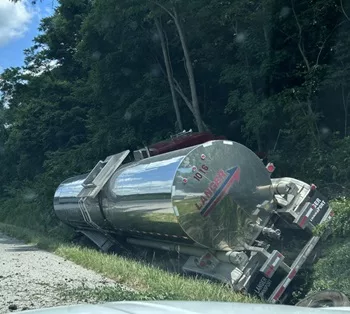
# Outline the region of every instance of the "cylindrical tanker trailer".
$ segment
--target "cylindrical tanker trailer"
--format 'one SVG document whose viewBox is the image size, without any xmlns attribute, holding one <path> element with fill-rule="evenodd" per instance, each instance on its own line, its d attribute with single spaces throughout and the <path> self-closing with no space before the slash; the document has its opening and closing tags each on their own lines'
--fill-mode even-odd
<svg viewBox="0 0 350 314">
<path fill-rule="evenodd" d="M 213 140 L 151 157 L 149 150 L 134 152 L 135 161 L 125 162 L 130 150 L 109 157 L 104 161 L 100 161 L 90 173 L 68 179 L 61 183 L 54 196 L 54 208 L 58 218 L 89 238 L 101 249 L 105 251 L 116 245 L 121 247 L 125 244 L 174 251 L 185 254 L 188 258 L 183 267 L 184 271 L 197 273 L 229 283 L 234 290 L 256 295 L 272 303 L 283 302 L 289 284 L 313 251 L 320 238 L 312 235 L 312 230 L 331 216 L 331 209 L 323 196 L 311 185 L 292 178 L 271 179 L 271 165 L 265 166 L 255 153 L 239 143 L 226 140 Z M 295 256 L 288 258 L 288 252 L 280 247 L 284 233 L 297 239 L 302 245 Z"/>
</svg>

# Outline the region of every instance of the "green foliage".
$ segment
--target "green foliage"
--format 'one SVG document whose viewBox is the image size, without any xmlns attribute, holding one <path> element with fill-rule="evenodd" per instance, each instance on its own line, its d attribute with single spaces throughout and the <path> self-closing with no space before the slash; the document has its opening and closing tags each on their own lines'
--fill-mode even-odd
<svg viewBox="0 0 350 314">
<path fill-rule="evenodd" d="M 278 166 L 276 175 L 289 175 L 290 172 L 296 177 L 307 182 L 316 184 L 328 198 L 333 199 L 349 195 L 350 183 L 349 153 L 350 149 L 350 137 L 340 138 L 338 134 L 332 135 L 328 135 L 321 147 L 315 147 L 301 143 L 294 147 L 290 144 L 293 140 L 294 134 L 286 134 L 283 143 L 280 144 L 280 149 L 274 152 L 270 156 Z"/>
<path fill-rule="evenodd" d="M 187 40 L 194 69 L 201 111 L 211 130 L 248 145 L 252 148 L 265 151 L 273 149 L 278 132 L 282 129 L 289 130 L 288 145 L 278 145 L 283 160 L 294 163 L 300 156 L 303 160 L 313 154 L 325 155 L 332 151 L 329 146 L 323 149 L 323 127 L 346 134 L 347 120 L 343 115 L 347 107 L 350 82 L 346 79 L 349 62 L 348 49 L 350 42 L 341 40 L 350 29 L 350 25 L 337 2 L 320 0 L 294 2 L 293 9 L 289 1 L 268 0 L 251 2 L 240 0 L 233 3 L 209 0 L 187 1 L 146 1 L 124 0 L 117 3 L 113 1 L 61 0 L 53 16 L 43 19 L 40 28 L 42 32 L 35 40 L 34 45 L 26 50 L 25 68 L 8 69 L 3 73 L 0 85 L 2 100 L 10 107 L 1 114 L 2 121 L 12 126 L 1 132 L 5 150 L 4 162 L 9 164 L 3 182 L 29 180 L 46 171 L 51 162 L 46 160 L 53 155 L 70 159 L 70 152 L 83 152 L 82 159 L 63 170 L 74 173 L 85 164 L 91 165 L 93 161 L 126 148 L 132 148 L 164 138 L 175 129 L 175 117 L 165 74 L 161 50 L 154 23 L 154 16 L 160 17 L 166 35 L 173 72 L 185 95 L 190 94 L 181 45 L 175 26 L 167 10 L 177 9 Z M 181 113 L 186 129 L 193 128 L 194 122 L 192 114 L 179 96 Z M 294 175 L 294 168 L 282 170 Z M 329 110 L 336 105 L 337 113 Z M 332 107 L 326 102 L 332 98 Z"/>
<path fill-rule="evenodd" d="M 349 240 L 345 240 L 341 241 L 338 239 L 332 243 L 328 243 L 329 246 L 324 252 L 325 257 L 321 258 L 314 267 L 313 279 L 312 284 L 311 292 L 316 291 L 327 290 L 327 289 L 340 291 L 344 293 L 348 296 L 350 296 L 350 279 L 349 266 L 348 268 L 350 257 L 350 245 Z"/>
<path fill-rule="evenodd" d="M 338 238 L 336 239 L 343 238 L 348 238 L 350 235 L 350 199 L 348 198 L 344 198 L 344 197 L 337 200 L 334 200 L 331 204 L 332 208 L 334 211 L 335 215 L 332 220 L 330 225 L 329 226 L 331 229 L 334 237 Z"/>
</svg>

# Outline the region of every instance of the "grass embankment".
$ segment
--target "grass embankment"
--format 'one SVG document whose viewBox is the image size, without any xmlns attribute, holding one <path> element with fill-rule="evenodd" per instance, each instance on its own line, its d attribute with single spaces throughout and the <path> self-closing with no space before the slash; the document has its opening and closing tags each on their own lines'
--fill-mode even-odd
<svg viewBox="0 0 350 314">
<path fill-rule="evenodd" d="M 198 279 L 186 278 L 180 275 L 172 274 L 155 267 L 114 255 L 109 255 L 101 253 L 95 250 L 75 246 L 66 241 L 48 237 L 41 233 L 28 229 L 7 224 L 0 223 L 0 230 L 5 233 L 18 239 L 24 240 L 25 242 L 35 244 L 42 249 L 48 250 L 77 264 L 89 269 L 93 270 L 129 287 L 135 289 L 136 292 L 131 292 L 115 288 L 100 288 L 91 290 L 77 291 L 71 291 L 68 293 L 73 293 L 79 298 L 93 297 L 97 301 L 140 300 L 158 299 L 177 300 L 202 300 L 221 301 L 248 302 L 257 303 L 262 301 L 233 292 L 229 288 L 203 280 Z"/>
</svg>

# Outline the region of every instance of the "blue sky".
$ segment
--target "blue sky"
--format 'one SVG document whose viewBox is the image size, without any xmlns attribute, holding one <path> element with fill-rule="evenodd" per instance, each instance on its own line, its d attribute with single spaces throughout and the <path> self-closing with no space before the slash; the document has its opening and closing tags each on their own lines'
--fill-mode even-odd
<svg viewBox="0 0 350 314">
<path fill-rule="evenodd" d="M 24 62 L 24 55 L 23 50 L 32 46 L 34 37 L 38 35 L 38 28 L 40 24 L 40 20 L 45 17 L 52 15 L 57 4 L 57 0 L 38 0 L 36 5 L 32 5 L 30 0 L 22 0 L 15 4 L 8 0 L 0 0 L 0 73 L 6 68 L 10 67 L 21 66 Z"/>
</svg>

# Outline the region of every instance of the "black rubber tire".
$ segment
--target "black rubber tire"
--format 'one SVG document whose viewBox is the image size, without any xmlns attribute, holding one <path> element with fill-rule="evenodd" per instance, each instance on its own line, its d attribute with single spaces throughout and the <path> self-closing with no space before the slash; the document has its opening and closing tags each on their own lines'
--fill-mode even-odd
<svg viewBox="0 0 350 314">
<path fill-rule="evenodd" d="M 341 307 L 350 306 L 350 302 L 346 295 L 343 293 L 338 291 L 328 290 L 324 290 L 326 291 L 322 291 L 314 293 L 308 296 L 302 300 L 298 302 L 295 306 L 304 307 L 311 307 L 315 308 L 322 307 Z"/>
</svg>

